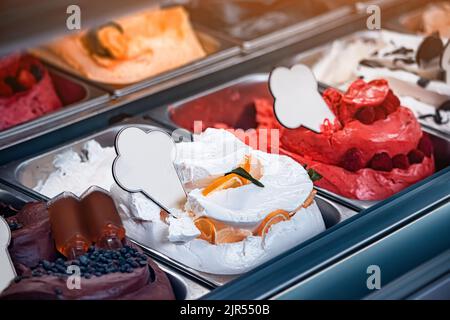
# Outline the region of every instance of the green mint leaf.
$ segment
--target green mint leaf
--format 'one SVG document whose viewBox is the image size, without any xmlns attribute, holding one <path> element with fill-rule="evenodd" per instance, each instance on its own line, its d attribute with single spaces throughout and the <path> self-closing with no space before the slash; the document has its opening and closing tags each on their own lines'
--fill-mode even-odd
<svg viewBox="0 0 450 320">
<path fill-rule="evenodd" d="M 261 182 L 256 179 L 249 173 L 244 169 L 241 167 L 239 167 L 229 172 L 224 175 L 226 176 L 230 174 L 235 174 L 240 176 L 250 181 L 254 184 L 259 187 L 264 187 L 264 186 Z"/>
<path fill-rule="evenodd" d="M 310 178 L 313 182 L 320 180 L 322 177 L 323 176 L 318 173 L 318 172 L 311 168 L 307 169 L 307 172 Z"/>
</svg>

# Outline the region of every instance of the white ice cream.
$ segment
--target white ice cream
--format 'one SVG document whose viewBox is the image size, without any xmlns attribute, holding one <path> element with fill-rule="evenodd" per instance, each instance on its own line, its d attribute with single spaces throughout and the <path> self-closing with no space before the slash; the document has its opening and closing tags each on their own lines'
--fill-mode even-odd
<svg viewBox="0 0 450 320">
<path fill-rule="evenodd" d="M 318 80 L 324 83 L 337 87 L 348 86 L 349 82 L 350 82 L 358 77 L 357 72 L 360 61 L 369 57 L 375 52 L 385 45 L 382 41 L 375 39 L 372 41 L 365 41 L 361 39 L 357 39 L 354 41 L 349 42 L 338 40 L 333 42 L 330 49 L 325 56 L 313 66 L 313 72 Z"/>
<path fill-rule="evenodd" d="M 221 175 L 238 167 L 243 160 L 245 155 L 251 155 L 252 159 L 258 159 L 263 166 L 264 173 L 260 181 L 265 187 L 263 188 L 250 184 L 237 188 L 232 188 L 204 196 L 201 189 L 195 189 L 189 192 L 186 209 L 200 216 L 206 215 L 217 220 L 229 223 L 242 223 L 254 225 L 262 220 L 268 214 L 278 209 L 282 209 L 289 212 L 295 210 L 306 200 L 313 188 L 313 184 L 304 168 L 289 157 L 270 154 L 251 149 L 232 134 L 224 130 L 208 129 L 201 135 L 194 137 L 194 142 L 181 143 L 177 151 L 178 158 L 175 165 L 181 173 L 184 183 L 192 182 L 203 179 L 210 175 L 214 176 Z"/>
<path fill-rule="evenodd" d="M 54 170 L 45 180 L 39 181 L 34 190 L 50 198 L 52 198 L 64 191 L 69 191 L 79 196 L 90 187 L 96 185 L 108 191 L 114 182 L 112 174 L 112 164 L 116 154 L 113 147 L 103 148 L 98 142 L 91 140 L 82 147 L 83 152 L 79 153 L 74 150 L 68 150 L 56 156 L 53 162 Z"/>
<path fill-rule="evenodd" d="M 168 240 L 171 242 L 176 242 L 185 243 L 195 239 L 200 235 L 200 232 L 195 225 L 192 218 L 187 216 L 183 216 L 181 217 L 169 217 L 168 220 L 169 225 L 168 236 Z"/>
</svg>

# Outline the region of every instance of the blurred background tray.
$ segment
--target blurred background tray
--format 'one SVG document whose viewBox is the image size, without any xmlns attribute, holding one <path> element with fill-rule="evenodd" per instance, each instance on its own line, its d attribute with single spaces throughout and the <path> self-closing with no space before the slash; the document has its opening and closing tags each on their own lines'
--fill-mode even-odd
<svg viewBox="0 0 450 320">
<path fill-rule="evenodd" d="M 345 17 L 353 12 L 353 6 L 357 1 L 349 0 L 330 1 L 326 0 L 313 1 L 279 0 L 262 1 L 246 0 L 232 0 L 228 1 L 214 0 L 189 0 L 191 1 L 179 1 L 184 4 L 191 16 L 194 23 L 216 34 L 226 38 L 242 46 L 244 52 L 250 52 L 274 42 L 314 28 L 321 27 L 324 23 Z"/>
</svg>

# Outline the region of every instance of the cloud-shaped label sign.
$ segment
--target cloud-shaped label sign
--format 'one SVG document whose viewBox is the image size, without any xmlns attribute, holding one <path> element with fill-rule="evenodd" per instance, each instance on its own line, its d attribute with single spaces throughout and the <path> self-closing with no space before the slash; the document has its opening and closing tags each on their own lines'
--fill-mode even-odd
<svg viewBox="0 0 450 320">
<path fill-rule="evenodd" d="M 274 109 L 275 115 L 280 123 L 286 128 L 293 129 L 303 126 L 316 132 L 320 132 L 324 122 L 327 118 L 333 124 L 335 120 L 335 116 L 323 99 L 318 91 L 318 84 L 311 70 L 306 65 L 295 65 L 290 69 L 282 67 L 276 68 L 270 75 L 269 82 L 270 90 L 275 100 Z"/>
<path fill-rule="evenodd" d="M 15 270 L 14 268 L 7 249 L 9 245 L 11 237 L 10 229 L 7 223 L 4 219 L 0 217 L 0 293 L 5 289 L 16 276 Z"/>
<path fill-rule="evenodd" d="M 183 186 L 175 169 L 173 162 L 176 150 L 175 143 L 171 137 L 165 131 L 153 130 L 148 132 L 136 127 L 127 127 L 118 133 L 115 144 L 117 156 L 113 164 L 113 175 L 115 180 L 120 187 L 129 192 L 141 192 L 151 199 L 158 205 L 169 213 L 171 208 L 176 208 L 185 200 L 186 196 Z"/>
</svg>

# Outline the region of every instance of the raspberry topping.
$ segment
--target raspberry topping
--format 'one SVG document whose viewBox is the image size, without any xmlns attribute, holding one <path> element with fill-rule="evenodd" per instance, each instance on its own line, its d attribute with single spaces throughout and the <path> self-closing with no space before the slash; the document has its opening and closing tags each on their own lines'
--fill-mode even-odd
<svg viewBox="0 0 450 320">
<path fill-rule="evenodd" d="M 371 168 L 375 169 L 373 170 L 385 171 L 390 172 L 393 168 L 393 164 L 391 159 L 387 153 L 386 152 L 382 152 L 374 155 L 370 163 Z"/>
<path fill-rule="evenodd" d="M 360 169 L 364 168 L 362 153 L 358 148 L 352 148 L 348 150 L 347 150 L 343 157 L 342 162 L 342 167 L 349 171 L 354 172 L 358 171 Z"/>
<path fill-rule="evenodd" d="M 392 158 L 392 163 L 394 168 L 405 169 L 406 169 L 410 166 L 409 161 L 407 156 L 403 154 L 398 154 Z"/>
<path fill-rule="evenodd" d="M 413 164 L 417 164 L 422 162 L 425 156 L 423 152 L 417 149 L 414 149 L 408 153 L 408 158 L 410 163 Z"/>
</svg>

